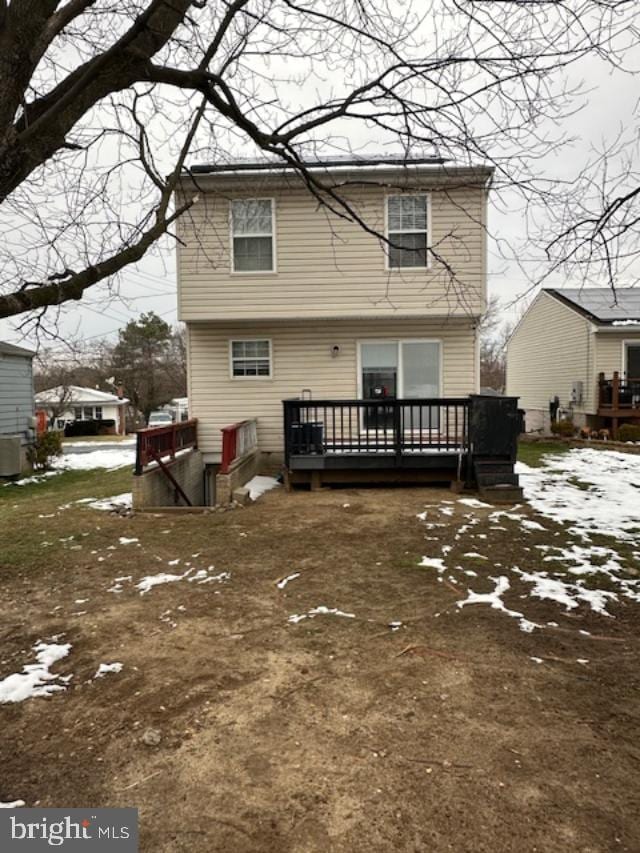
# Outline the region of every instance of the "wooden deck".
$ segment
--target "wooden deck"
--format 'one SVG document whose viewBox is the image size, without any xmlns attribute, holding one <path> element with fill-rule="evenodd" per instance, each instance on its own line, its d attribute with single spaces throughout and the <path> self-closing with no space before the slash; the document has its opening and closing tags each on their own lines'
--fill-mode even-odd
<svg viewBox="0 0 640 853">
<path fill-rule="evenodd" d="M 612 379 L 607 379 L 604 373 L 599 374 L 598 391 L 598 403 L 597 412 L 598 416 L 611 421 L 612 433 L 616 436 L 620 421 L 640 422 L 640 379 L 621 378 L 618 372 L 614 372 Z"/>
<path fill-rule="evenodd" d="M 517 446 L 518 422 L 517 399 L 475 396 L 464 398 L 451 398 L 359 400 L 284 400 L 285 465 L 289 482 L 358 482 L 372 479 L 403 481 L 439 480 L 469 485 L 478 483 L 477 461 L 484 463 L 483 475 L 492 479 L 491 485 L 517 486 L 517 477 L 513 472 Z M 490 471 L 485 467 L 493 462 L 498 466 Z"/>
</svg>

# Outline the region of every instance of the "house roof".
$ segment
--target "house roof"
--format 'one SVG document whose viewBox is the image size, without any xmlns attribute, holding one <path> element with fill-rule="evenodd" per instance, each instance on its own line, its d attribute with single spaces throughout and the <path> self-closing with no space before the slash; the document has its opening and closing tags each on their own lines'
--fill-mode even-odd
<svg viewBox="0 0 640 853">
<path fill-rule="evenodd" d="M 448 161 L 439 157 L 410 157 L 382 155 L 374 155 L 366 157 L 340 156 L 321 158 L 305 158 L 304 165 L 309 168 L 364 167 L 378 166 L 441 165 Z M 215 173 L 235 171 L 248 171 L 295 170 L 295 166 L 277 159 L 262 159 L 241 158 L 227 163 L 205 164 L 195 164 L 188 171 L 195 173 Z"/>
<path fill-rule="evenodd" d="M 544 289 L 550 294 L 597 325 L 617 327 L 640 325 L 640 288 L 620 288 L 614 292 L 611 288 L 583 288 Z"/>
<path fill-rule="evenodd" d="M 121 398 L 116 395 L 100 391 L 96 389 L 72 385 L 67 388 L 60 386 L 42 391 L 35 395 L 35 399 L 37 403 L 44 404 L 48 402 L 57 402 L 64 398 L 66 390 L 67 401 L 70 405 L 79 404 L 98 404 L 123 405 L 129 402 L 127 398 Z"/>
<path fill-rule="evenodd" d="M 32 358 L 35 354 L 33 351 L 4 342 L 0 341 L 0 354 L 18 356 L 28 358 Z"/>
<path fill-rule="evenodd" d="M 439 173 L 448 173 L 455 174 L 471 172 L 489 176 L 493 173 L 493 168 L 484 163 L 468 164 L 463 166 L 454 164 L 444 158 L 436 157 L 409 157 L 401 155 L 370 155 L 361 157 L 345 156 L 306 158 L 302 164 L 308 170 L 329 172 L 358 170 L 369 171 L 383 170 L 387 172 L 402 169 L 432 171 Z M 298 172 L 295 165 L 271 158 L 267 159 L 241 158 L 224 163 L 208 163 L 194 164 L 183 171 L 183 176 L 194 175 L 223 174 L 246 175 L 258 172 L 276 175 Z"/>
</svg>

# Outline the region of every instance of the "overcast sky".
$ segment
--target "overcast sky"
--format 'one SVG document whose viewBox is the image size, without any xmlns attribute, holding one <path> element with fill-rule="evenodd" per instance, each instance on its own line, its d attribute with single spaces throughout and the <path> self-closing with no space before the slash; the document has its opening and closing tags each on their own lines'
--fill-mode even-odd
<svg viewBox="0 0 640 853">
<path fill-rule="evenodd" d="M 113 337 L 126 322 L 143 312 L 153 310 L 170 323 L 176 322 L 175 248 L 166 241 L 161 248 L 145 258 L 139 265 L 123 271 L 120 292 L 127 297 L 105 299 L 106 288 L 99 286 L 91 289 L 81 303 L 72 303 L 62 309 L 59 324 L 60 334 L 66 338 L 97 339 L 103 337 Z M 590 59 L 573 68 L 573 82 L 579 82 L 578 72 L 591 92 L 583 101 L 584 108 L 565 122 L 565 130 L 577 139 L 548 157 L 545 163 L 537 165 L 552 177 L 565 177 L 575 175 L 578 167 L 586 161 L 592 149 L 601 147 L 604 140 L 611 139 L 620 131 L 632 127 L 634 114 L 638 107 L 638 78 L 627 73 L 615 72 L 599 60 Z M 502 257 L 493 238 L 489 246 L 489 291 L 498 295 L 508 308 L 508 316 L 513 317 L 521 308 L 522 303 L 513 304 L 517 297 L 530 291 L 531 284 L 517 264 Z M 525 240 L 524 222 L 521 209 L 499 210 L 491 204 L 489 226 L 492 235 L 500 239 L 504 251 L 509 254 L 512 247 L 519 247 L 518 256 L 523 259 L 521 248 Z M 22 336 L 16 329 L 19 320 L 0 321 L 0 339 L 28 346 L 33 344 L 33 340 Z M 640 48 L 629 64 L 640 67 Z M 560 287 L 564 282 L 557 277 L 548 283 Z M 376 139 L 368 138 L 369 150 L 375 149 Z M 510 207 L 510 198 L 505 196 L 501 205 Z M 359 142 L 365 142 L 361 129 Z"/>
</svg>

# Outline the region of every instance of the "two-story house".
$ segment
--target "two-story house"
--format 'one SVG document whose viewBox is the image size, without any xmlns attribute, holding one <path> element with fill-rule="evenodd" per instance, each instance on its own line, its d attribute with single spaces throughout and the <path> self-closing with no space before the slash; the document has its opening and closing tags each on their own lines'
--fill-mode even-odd
<svg viewBox="0 0 640 853">
<path fill-rule="evenodd" d="M 479 320 L 486 306 L 486 210 L 492 169 L 455 167 L 440 163 L 346 165 L 339 161 L 313 167 L 313 172 L 341 201 L 323 193 L 323 205 L 294 171 L 269 164 L 238 164 L 221 167 L 196 166 L 183 180 L 180 193 L 198 198 L 180 222 L 178 250 L 178 315 L 188 329 L 188 392 L 192 416 L 198 419 L 199 446 L 208 465 L 221 463 L 223 427 L 256 417 L 259 450 L 280 460 L 292 438 L 286 434 L 283 400 L 296 397 L 304 401 L 288 413 L 294 427 L 307 420 L 322 428 L 320 433 L 293 432 L 293 438 L 321 443 L 312 450 L 316 455 L 390 454 L 397 449 L 391 438 L 393 431 L 411 435 L 415 460 L 427 434 L 457 453 L 466 413 L 439 405 L 403 405 L 399 411 L 395 400 L 461 399 L 479 391 Z M 352 407 L 326 405 L 326 401 L 356 401 Z"/>
</svg>

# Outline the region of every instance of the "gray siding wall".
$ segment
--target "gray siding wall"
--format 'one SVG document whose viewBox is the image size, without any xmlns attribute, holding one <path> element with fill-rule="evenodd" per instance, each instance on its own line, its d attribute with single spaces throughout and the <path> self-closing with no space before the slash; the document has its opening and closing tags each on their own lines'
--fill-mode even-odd
<svg viewBox="0 0 640 853">
<path fill-rule="evenodd" d="M 26 357 L 0 353 L 0 435 L 22 435 L 23 444 L 28 442 L 32 436 L 32 420 L 34 413 L 34 396 L 31 359 Z"/>
</svg>

